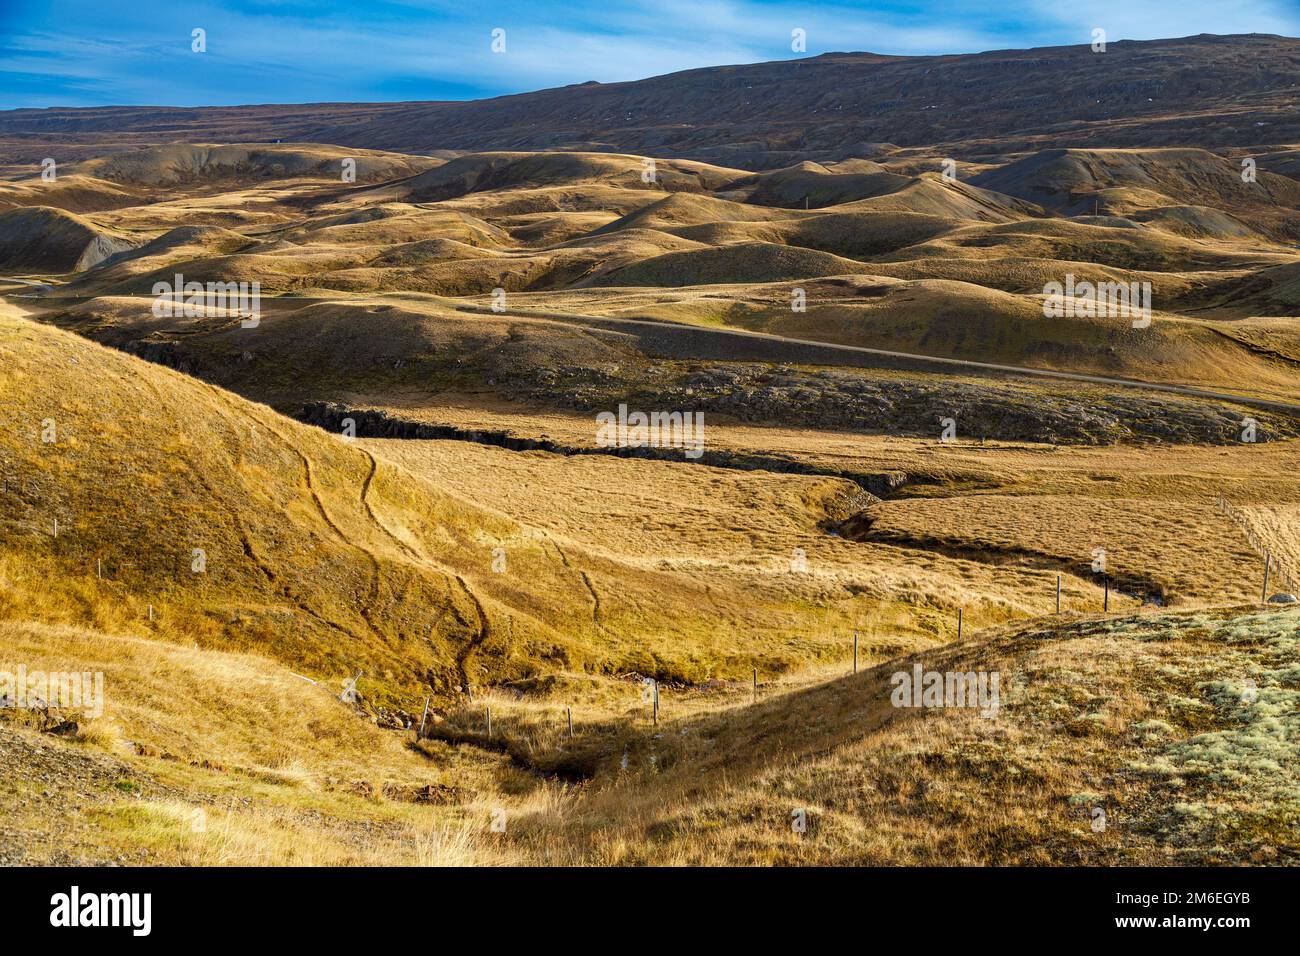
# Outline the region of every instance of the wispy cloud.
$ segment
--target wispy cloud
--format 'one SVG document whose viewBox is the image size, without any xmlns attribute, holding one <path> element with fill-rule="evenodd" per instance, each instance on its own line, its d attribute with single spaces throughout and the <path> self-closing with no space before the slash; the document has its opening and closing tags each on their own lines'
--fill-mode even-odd
<svg viewBox="0 0 1300 956">
<path fill-rule="evenodd" d="M 594 80 L 612 82 L 700 67 L 857 50 L 899 55 L 957 53 L 1009 47 L 1089 42 L 1092 27 L 1103 26 L 1112 40 L 1205 32 L 1300 32 L 1300 12 L 1291 0 L 1167 0 L 1137 4 L 1128 0 L 1003 0 L 879 0 L 867 3 L 821 3 L 786 0 L 571 0 L 562 4 L 505 0 L 472 5 L 446 0 L 207 0 L 180 8 L 169 0 L 137 0 L 112 6 L 85 0 L 53 0 L 7 8 L 7 27 L 0 41 L 0 106 L 90 105 L 106 103 L 177 104 L 467 98 Z M 207 30 L 208 52 L 190 53 L 190 30 L 196 26 Z M 506 54 L 491 53 L 491 30 L 506 29 Z M 806 53 L 791 51 L 791 30 L 806 31 Z"/>
</svg>

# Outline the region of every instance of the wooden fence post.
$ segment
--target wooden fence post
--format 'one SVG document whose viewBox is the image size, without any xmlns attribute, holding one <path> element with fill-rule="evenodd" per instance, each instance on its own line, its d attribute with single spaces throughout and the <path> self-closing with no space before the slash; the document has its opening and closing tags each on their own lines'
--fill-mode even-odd
<svg viewBox="0 0 1300 956">
<path fill-rule="evenodd" d="M 417 740 L 422 739 L 424 727 L 428 712 L 430 703 L 430 698 L 426 696 L 423 712 L 419 726 L 417 730 Z"/>
</svg>

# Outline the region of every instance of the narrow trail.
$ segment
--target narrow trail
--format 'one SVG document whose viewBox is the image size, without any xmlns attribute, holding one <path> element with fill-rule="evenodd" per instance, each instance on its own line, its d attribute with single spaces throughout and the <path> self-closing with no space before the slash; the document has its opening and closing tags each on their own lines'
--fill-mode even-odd
<svg viewBox="0 0 1300 956">
<path fill-rule="evenodd" d="M 738 342 L 747 340 L 828 351 L 845 355 L 867 356 L 940 366 L 946 369 L 970 370 L 1146 389 L 1285 412 L 1294 415 L 1300 413 L 1300 404 L 1193 387 L 1143 380 L 978 361 L 844 344 L 727 327 L 722 328 L 662 320 L 634 319 L 617 316 L 594 316 L 585 314 L 512 309 L 502 313 L 493 313 L 490 307 L 458 303 L 452 307 L 459 311 L 508 317 L 514 316 L 579 325 L 585 327 L 646 329 L 731 339 Z"/>
<path fill-rule="evenodd" d="M 580 576 L 589 593 L 593 603 L 592 612 L 592 616 L 593 622 L 598 629 L 604 631 L 605 627 L 601 619 L 602 613 L 602 606 L 599 596 L 586 571 L 579 571 Z"/>
<path fill-rule="evenodd" d="M 369 501 L 369 492 L 378 468 L 378 461 L 368 450 L 360 449 L 370 461 L 371 466 L 361 490 L 361 500 L 373 522 L 408 555 L 419 565 L 443 577 L 447 586 L 447 602 L 430 626 L 429 635 L 431 646 L 435 653 L 440 649 L 431 642 L 437 628 L 450 611 L 460 626 L 470 631 L 475 634 L 457 654 L 456 663 L 463 689 L 468 693 L 470 686 L 468 667 L 469 657 L 491 636 L 490 621 L 481 601 L 460 575 L 452 575 L 440 568 L 426 556 L 403 541 L 384 523 Z M 467 621 L 456 606 L 451 584 L 453 577 L 474 605 L 477 617 L 477 627 Z"/>
<path fill-rule="evenodd" d="M 341 542 L 364 552 L 374 561 L 375 559 L 372 553 L 351 541 L 330 515 L 319 495 L 312 466 L 311 459 L 282 433 L 277 429 L 258 418 L 261 423 L 298 457 L 303 468 L 304 478 L 301 484 L 307 491 L 322 519 L 338 538 Z"/>
<path fill-rule="evenodd" d="M 431 641 L 439 625 L 450 612 L 462 628 L 473 632 L 473 636 L 457 654 L 456 663 L 463 689 L 468 693 L 471 685 L 468 664 L 470 658 L 491 636 L 491 622 L 481 600 L 461 575 L 449 573 L 396 535 L 381 518 L 369 500 L 369 493 L 378 470 L 378 460 L 367 449 L 360 449 L 370 462 L 370 469 L 362 485 L 360 497 L 372 521 L 417 564 L 443 577 L 447 585 L 447 602 L 429 628 L 431 645 L 435 651 L 439 650 Z M 453 578 L 475 607 L 477 621 L 474 625 L 461 614 L 455 602 L 451 583 Z M 596 591 L 584 572 L 580 572 L 594 603 L 593 618 L 599 628 L 604 629 L 599 620 L 601 605 Z M 561 561 L 566 568 L 570 567 L 568 557 L 544 530 L 545 540 L 550 542 L 560 556 Z"/>
<path fill-rule="evenodd" d="M 483 606 L 479 598 L 460 575 L 455 575 L 455 579 L 473 604 L 478 616 L 478 631 L 476 635 L 461 651 L 457 657 L 457 666 L 462 682 L 462 687 L 466 693 L 471 693 L 471 683 L 468 671 L 468 664 L 470 656 L 484 644 L 491 636 L 490 622 Z"/>
<path fill-rule="evenodd" d="M 269 583 L 276 584 L 278 580 L 276 573 L 266 561 L 257 553 L 247 528 L 235 508 L 224 508 L 225 512 L 230 518 L 240 539 L 242 550 L 264 576 Z M 212 501 L 221 502 L 222 498 L 210 481 L 204 471 L 198 467 L 187 452 L 181 454 L 192 475 Z M 155 384 L 146 377 L 141 375 L 140 380 L 154 395 L 160 408 L 165 407 L 162 394 Z"/>
<path fill-rule="evenodd" d="M 367 450 L 361 449 L 362 453 L 366 456 L 370 463 L 370 469 L 363 483 L 360 494 L 360 500 L 372 522 L 405 553 L 413 559 L 422 564 L 430 567 L 434 567 L 433 563 L 425 556 L 396 535 L 379 516 L 369 500 L 369 493 L 378 469 L 377 459 Z"/>
<path fill-rule="evenodd" d="M 373 620 L 373 609 L 378 603 L 381 574 L 379 560 L 374 552 L 349 538 L 330 515 L 318 492 L 311 459 L 279 430 L 266 422 L 263 416 L 255 415 L 255 419 L 298 457 L 303 467 L 303 480 L 300 486 L 307 490 L 321 518 L 343 544 L 364 554 L 370 565 L 370 590 L 368 595 L 361 603 L 359 610 L 360 614 L 373 636 L 382 643 L 386 643 L 387 638 Z"/>
<path fill-rule="evenodd" d="M 272 567 L 258 554 L 246 525 L 239 516 L 237 508 L 228 507 L 223 510 L 230 518 L 240 539 L 242 550 L 271 585 L 275 586 L 280 596 L 301 612 L 331 630 L 353 640 L 358 639 L 358 635 L 342 625 L 325 617 L 294 594 L 289 585 L 281 581 Z M 182 454 L 191 473 L 212 501 L 219 502 L 223 500 L 202 469 L 198 468 L 188 454 Z M 154 383 L 142 377 L 144 383 L 154 394 L 159 403 L 159 407 L 163 407 L 163 396 Z"/>
<path fill-rule="evenodd" d="M 602 604 L 599 595 L 586 571 L 578 568 L 578 573 L 592 601 L 592 616 L 593 622 L 597 629 L 604 632 L 608 630 L 601 619 L 603 614 Z M 549 532 L 542 530 L 543 537 L 556 551 L 559 556 L 564 567 L 569 570 L 574 570 L 567 554 L 551 536 Z"/>
<path fill-rule="evenodd" d="M 563 565 L 566 569 L 570 569 L 571 567 L 567 554 L 550 536 L 548 532 L 543 531 L 545 538 L 552 546 L 558 554 Z"/>
</svg>

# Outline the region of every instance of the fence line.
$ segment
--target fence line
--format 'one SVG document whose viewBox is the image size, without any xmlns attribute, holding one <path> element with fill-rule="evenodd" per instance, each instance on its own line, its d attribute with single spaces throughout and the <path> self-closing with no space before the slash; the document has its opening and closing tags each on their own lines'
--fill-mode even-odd
<svg viewBox="0 0 1300 956">
<path fill-rule="evenodd" d="M 1216 504 L 1219 510 L 1233 521 L 1242 532 L 1252 549 L 1264 560 L 1271 563 L 1271 573 L 1282 587 L 1293 594 L 1300 590 L 1295 575 L 1282 564 L 1260 540 L 1240 509 L 1227 500 L 1225 494 L 1221 493 L 1216 497 Z"/>
</svg>

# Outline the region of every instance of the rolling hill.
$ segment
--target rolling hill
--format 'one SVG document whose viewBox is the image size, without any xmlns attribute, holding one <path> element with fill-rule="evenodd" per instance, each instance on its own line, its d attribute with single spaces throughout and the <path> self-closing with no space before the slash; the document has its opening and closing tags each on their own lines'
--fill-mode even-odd
<svg viewBox="0 0 1300 956">
<path fill-rule="evenodd" d="M 34 136 L 83 144 L 97 138 L 112 144 L 162 142 L 161 136 L 221 142 L 291 140 L 406 152 L 510 150 L 602 150 L 658 154 L 750 170 L 859 157 L 877 161 L 895 149 L 950 144 L 968 154 L 1031 148 L 1146 146 L 1244 147 L 1254 138 L 1279 144 L 1300 142 L 1300 129 L 1291 106 L 1300 58 L 1300 40 L 1270 35 L 1210 36 L 1109 43 L 1105 53 L 1092 53 L 1086 34 L 1076 46 L 924 57 L 839 53 L 759 64 L 706 68 L 626 83 L 589 83 L 474 102 L 339 104 L 184 109 L 139 107 L 21 110 L 0 114 L 0 142 L 35 164 L 41 158 L 22 146 Z"/>
<path fill-rule="evenodd" d="M 848 52 L 462 102 L 0 111 L 0 664 L 103 675 L 105 706 L 0 706 L 0 863 L 715 865 L 1296 864 L 1296 641 L 1300 559 L 1300 124 L 1294 107 L 1300 40 L 1253 34 L 913 58 Z M 1001 681 L 995 701 L 900 705 L 890 683 L 918 670 Z M 605 429 L 645 414 L 653 439 Z M 227 285 L 244 290 L 246 311 L 231 311 Z"/>
</svg>

